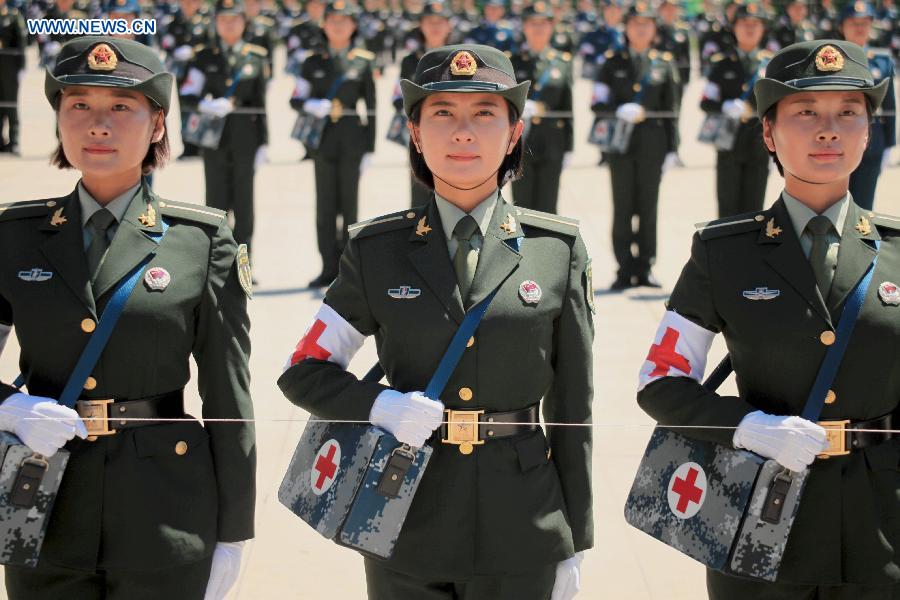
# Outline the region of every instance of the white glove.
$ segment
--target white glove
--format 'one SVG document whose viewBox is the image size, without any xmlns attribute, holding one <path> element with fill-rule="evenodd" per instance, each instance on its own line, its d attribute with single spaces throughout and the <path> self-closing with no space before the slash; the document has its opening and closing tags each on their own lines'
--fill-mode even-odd
<svg viewBox="0 0 900 600">
<path fill-rule="evenodd" d="M 28 395 L 23 393 L 15 393 L 6 399 L 0 406 L 0 430 L 10 431 L 19 437 L 23 443 L 35 452 L 49 458 L 76 435 L 83 439 L 88 436 L 85 425 L 76 411 L 60 404 L 49 398 Z"/>
<path fill-rule="evenodd" d="M 573 152 L 565 152 L 563 156 L 562 165 L 562 169 L 566 169 L 570 167 L 573 159 Z"/>
<path fill-rule="evenodd" d="M 748 103 L 739 99 L 731 99 L 724 102 L 722 106 L 722 112 L 731 119 L 738 120 L 742 119 L 748 112 Z"/>
<path fill-rule="evenodd" d="M 19 70 L 17 73 L 17 81 L 20 85 L 21 84 L 24 78 L 25 74 L 25 70 L 23 69 L 24 70 Z"/>
<path fill-rule="evenodd" d="M 167 34 L 163 36 L 160 46 L 165 50 L 172 48 L 176 41 L 175 37 L 171 34 Z"/>
<path fill-rule="evenodd" d="M 372 152 L 367 152 L 362 156 L 360 164 L 360 176 L 368 169 L 371 164 L 372 158 Z"/>
<path fill-rule="evenodd" d="M 776 460 L 782 466 L 792 471 L 799 472 L 811 464 L 819 453 L 827 449 L 826 432 L 821 426 L 798 416 L 786 416 L 770 415 L 760 411 L 756 411 L 744 417 L 734 434 L 733 441 L 735 447 L 747 449 L 764 457 Z"/>
<path fill-rule="evenodd" d="M 44 52 L 45 56 L 51 57 L 55 57 L 59 52 L 61 48 L 61 43 L 54 41 L 49 41 L 44 46 Z"/>
<path fill-rule="evenodd" d="M 370 422 L 392 434 L 397 440 L 416 448 L 423 446 L 434 430 L 440 426 L 444 415 L 444 405 L 440 402 L 429 399 L 421 392 L 404 393 L 389 389 L 380 393 L 373 404 L 369 418 Z"/>
<path fill-rule="evenodd" d="M 881 170 L 883 171 L 889 168 L 890 164 L 891 152 L 892 148 L 890 147 L 884 149 L 881 162 Z"/>
<path fill-rule="evenodd" d="M 181 62 L 190 60 L 194 54 L 193 48 L 189 45 L 183 45 L 178 47 L 174 50 L 173 55 L 174 59 Z"/>
<path fill-rule="evenodd" d="M 204 99 L 200 101 L 198 108 L 201 113 L 213 115 L 219 117 L 225 117 L 234 110 L 234 106 L 230 100 L 226 98 L 216 98 L 212 99 Z"/>
<path fill-rule="evenodd" d="M 522 116 L 522 120 L 528 121 L 537 114 L 538 110 L 538 106 L 536 101 L 530 100 L 526 100 L 523 109 Z"/>
<path fill-rule="evenodd" d="M 303 111 L 320 119 L 329 116 L 332 108 L 332 101 L 327 99 L 309 99 L 304 102 L 303 107 Z"/>
<path fill-rule="evenodd" d="M 267 145 L 260 145 L 255 153 L 254 162 L 254 168 L 257 169 L 264 164 L 268 162 Z"/>
<path fill-rule="evenodd" d="M 244 541 L 238 542 L 218 542 L 214 550 L 211 571 L 205 594 L 204 600 L 220 600 L 224 599 L 235 583 L 239 575 L 240 571 Z"/>
<path fill-rule="evenodd" d="M 583 560 L 583 551 L 577 553 L 572 557 L 557 564 L 556 571 L 556 579 L 552 591 L 551 600 L 570 600 L 574 598 L 580 590 L 580 566 Z"/>
<path fill-rule="evenodd" d="M 677 165 L 679 161 L 677 153 L 673 152 L 666 153 L 662 167 L 662 173 L 665 173 L 673 167 Z"/>
<path fill-rule="evenodd" d="M 636 103 L 625 103 L 618 107 L 616 111 L 616 117 L 630 123 L 637 123 L 644 120 L 646 113 L 644 108 L 640 105 Z"/>
</svg>

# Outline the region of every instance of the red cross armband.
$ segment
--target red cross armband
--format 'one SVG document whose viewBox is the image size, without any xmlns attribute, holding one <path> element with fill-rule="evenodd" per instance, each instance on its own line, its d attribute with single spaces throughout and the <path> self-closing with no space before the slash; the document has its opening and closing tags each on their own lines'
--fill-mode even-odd
<svg viewBox="0 0 900 600">
<path fill-rule="evenodd" d="M 365 336 L 356 329 L 331 307 L 323 302 L 318 310 L 310 325 L 290 356 L 284 370 L 289 368 L 309 358 L 332 362 L 346 369 L 353 357 L 363 345 Z"/>
<path fill-rule="evenodd" d="M 703 379 L 708 355 L 715 333 L 700 326 L 673 311 L 667 311 L 660 324 L 652 346 L 640 370 L 638 392 L 651 383 L 663 377 L 690 377 L 699 383 Z"/>
</svg>

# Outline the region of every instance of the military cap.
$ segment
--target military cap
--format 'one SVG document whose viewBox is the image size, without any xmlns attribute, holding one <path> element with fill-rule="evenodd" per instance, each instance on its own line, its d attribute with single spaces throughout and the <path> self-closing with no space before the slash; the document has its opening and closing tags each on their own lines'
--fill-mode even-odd
<svg viewBox="0 0 900 600">
<path fill-rule="evenodd" d="M 217 0 L 215 6 L 215 15 L 224 14 L 236 14 L 245 15 L 245 8 L 242 0 Z"/>
<path fill-rule="evenodd" d="M 359 12 L 356 6 L 347 0 L 334 0 L 326 5 L 324 16 L 333 15 L 344 15 L 349 16 L 355 19 L 359 18 Z"/>
<path fill-rule="evenodd" d="M 600 4 L 602 8 L 609 7 L 613 7 L 624 8 L 625 6 L 624 0 L 601 0 Z"/>
<path fill-rule="evenodd" d="M 736 23 L 738 19 L 751 18 L 755 18 L 765 22 L 769 20 L 764 6 L 757 2 L 737 2 L 738 5 L 732 17 L 732 23 Z"/>
<path fill-rule="evenodd" d="M 400 81 L 406 115 L 410 115 L 414 106 L 430 95 L 441 92 L 488 93 L 500 95 L 512 103 L 521 115 L 531 81 L 517 82 L 510 59 L 501 51 L 485 45 L 463 44 L 437 48 L 426 53 L 419 62 L 412 79 L 404 79 Z"/>
<path fill-rule="evenodd" d="M 113 0 L 110 4 L 108 10 L 109 13 L 116 13 L 140 15 L 141 10 L 137 0 Z"/>
<path fill-rule="evenodd" d="M 792 94 L 813 91 L 860 91 L 864 93 L 873 111 L 879 107 L 886 93 L 890 77 L 876 85 L 869 67 L 865 49 L 855 44 L 841 40 L 815 40 L 797 43 L 786 47 L 773 56 L 766 68 L 765 77 L 758 80 L 753 88 L 757 101 L 757 111 L 760 118 L 781 99 Z"/>
<path fill-rule="evenodd" d="M 94 86 L 130 89 L 141 93 L 168 113 L 174 76 L 166 70 L 155 51 L 147 46 L 136 41 L 105 36 L 86 36 L 76 38 L 62 46 L 53 70 L 47 69 L 45 77 L 45 94 L 49 102 L 55 107 L 62 89 L 69 86 Z"/>
<path fill-rule="evenodd" d="M 657 15 L 650 3 L 645 0 L 639 0 L 631 5 L 628 10 L 625 17 L 625 21 L 631 18 L 638 17 L 646 17 L 656 20 Z"/>
<path fill-rule="evenodd" d="M 853 18 L 869 18 L 873 19 L 876 17 L 874 8 L 871 4 L 862 0 L 856 0 L 858 1 L 846 3 L 840 14 L 840 22 L 843 23 L 846 19 Z"/>
<path fill-rule="evenodd" d="M 484 4 L 484 6 L 499 6 L 505 8 L 506 8 L 506 1 L 504 0 L 487 0 Z"/>
<path fill-rule="evenodd" d="M 432 1 L 425 4 L 419 17 L 434 16 L 443 17 L 449 19 L 453 16 L 449 3 L 445 1 Z"/>
<path fill-rule="evenodd" d="M 522 18 L 526 19 L 534 17 L 540 18 L 555 19 L 553 8 L 549 2 L 545 0 L 537 0 L 523 9 Z"/>
</svg>

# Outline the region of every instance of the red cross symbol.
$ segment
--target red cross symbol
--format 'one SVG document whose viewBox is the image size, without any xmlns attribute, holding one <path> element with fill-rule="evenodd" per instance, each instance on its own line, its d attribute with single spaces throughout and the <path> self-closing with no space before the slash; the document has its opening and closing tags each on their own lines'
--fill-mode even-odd
<svg viewBox="0 0 900 600">
<path fill-rule="evenodd" d="M 678 330 L 668 327 L 660 343 L 652 345 L 649 353 L 646 359 L 655 364 L 655 369 L 650 373 L 650 377 L 660 377 L 667 376 L 671 367 L 673 367 L 689 375 L 691 371 L 690 361 L 684 356 L 677 353 L 675 349 L 680 335 Z"/>
<path fill-rule="evenodd" d="M 328 482 L 334 479 L 338 466 L 334 459 L 337 451 L 337 445 L 333 443 L 329 447 L 326 455 L 321 454 L 317 457 L 315 465 L 315 471 L 318 472 L 318 478 L 314 485 L 317 490 L 322 490 Z"/>
<path fill-rule="evenodd" d="M 699 474 L 697 469 L 691 467 L 689 470 L 685 479 L 676 477 L 672 485 L 672 491 L 680 496 L 676 508 L 678 512 L 685 513 L 691 503 L 699 504 L 703 496 L 704 490 L 696 485 L 696 481 Z"/>
<path fill-rule="evenodd" d="M 296 348 L 294 353 L 291 358 L 291 366 L 307 358 L 314 358 L 320 360 L 327 360 L 331 356 L 331 352 L 319 345 L 318 342 L 327 327 L 325 323 L 321 320 L 317 319 L 305 336 L 301 340 Z"/>
</svg>

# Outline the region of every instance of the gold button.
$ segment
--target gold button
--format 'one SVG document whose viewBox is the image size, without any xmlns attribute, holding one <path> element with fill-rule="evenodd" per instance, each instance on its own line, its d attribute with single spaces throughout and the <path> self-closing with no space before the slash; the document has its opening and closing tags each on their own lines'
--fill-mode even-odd
<svg viewBox="0 0 900 600">
<path fill-rule="evenodd" d="M 85 382 L 84 386 L 83 386 L 85 390 L 93 390 L 97 387 L 97 383 L 96 379 L 92 377 L 88 377 Z"/>
<path fill-rule="evenodd" d="M 182 456 L 186 454 L 188 450 L 188 444 L 184 441 L 179 441 L 175 446 L 175 453 L 180 456 Z"/>
<path fill-rule="evenodd" d="M 832 404 L 836 402 L 836 394 L 833 390 L 829 390 L 826 396 L 825 403 L 828 404 Z"/>
<path fill-rule="evenodd" d="M 461 400 L 466 401 L 470 401 L 473 396 L 473 392 L 469 387 L 464 387 L 460 389 L 458 394 Z"/>
<path fill-rule="evenodd" d="M 836 339 L 836 336 L 834 332 L 829 330 L 825 330 L 827 331 L 822 332 L 819 339 L 823 345 L 830 346 L 834 344 Z"/>
<path fill-rule="evenodd" d="M 93 319 L 87 318 L 81 322 L 81 328 L 83 332 L 88 333 L 92 333 L 96 328 L 96 323 Z"/>
<path fill-rule="evenodd" d="M 468 347 L 466 348 L 471 347 L 473 346 L 475 342 L 475 338 L 474 337 L 470 337 L 466 345 Z"/>
<path fill-rule="evenodd" d="M 633 88 L 634 92 L 639 92 L 642 88 L 641 84 L 637 83 L 633 85 Z"/>
<path fill-rule="evenodd" d="M 464 455 L 468 455 L 472 453 L 474 449 L 473 443 L 468 442 L 464 442 L 459 445 L 459 449 L 460 453 Z"/>
<path fill-rule="evenodd" d="M 406 215 L 407 218 L 411 219 L 415 217 L 417 213 L 413 212 L 408 212 Z"/>
</svg>

